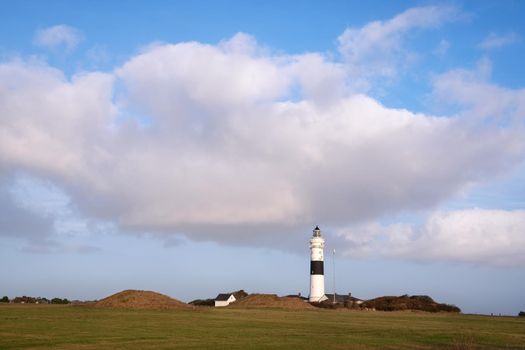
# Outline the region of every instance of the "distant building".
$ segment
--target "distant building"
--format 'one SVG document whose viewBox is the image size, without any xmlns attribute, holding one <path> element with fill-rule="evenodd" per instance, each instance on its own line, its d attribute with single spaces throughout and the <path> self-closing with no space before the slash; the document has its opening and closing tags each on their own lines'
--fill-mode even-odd
<svg viewBox="0 0 525 350">
<path fill-rule="evenodd" d="M 215 299 L 215 307 L 222 307 L 227 306 L 231 303 L 235 301 L 236 301 L 236 299 L 233 293 L 220 293 Z"/>
</svg>

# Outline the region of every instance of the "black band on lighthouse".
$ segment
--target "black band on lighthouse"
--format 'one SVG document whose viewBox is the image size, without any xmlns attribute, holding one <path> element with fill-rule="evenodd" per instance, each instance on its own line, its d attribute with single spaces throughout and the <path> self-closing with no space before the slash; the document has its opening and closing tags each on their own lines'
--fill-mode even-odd
<svg viewBox="0 0 525 350">
<path fill-rule="evenodd" d="M 322 261 L 311 261 L 311 275 L 324 275 L 324 262 Z"/>
</svg>

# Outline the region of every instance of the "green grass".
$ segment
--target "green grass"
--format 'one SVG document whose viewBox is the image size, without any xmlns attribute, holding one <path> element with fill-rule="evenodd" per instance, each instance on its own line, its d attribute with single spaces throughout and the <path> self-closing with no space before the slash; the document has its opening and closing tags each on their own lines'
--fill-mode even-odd
<svg viewBox="0 0 525 350">
<path fill-rule="evenodd" d="M 457 349 L 525 349 L 525 318 L 398 312 L 392 313 L 337 310 L 302 310 L 226 309 L 176 310 L 168 311 L 103 309 L 80 306 L 22 305 L 0 305 L 0 349 L 218 349 Z"/>
</svg>

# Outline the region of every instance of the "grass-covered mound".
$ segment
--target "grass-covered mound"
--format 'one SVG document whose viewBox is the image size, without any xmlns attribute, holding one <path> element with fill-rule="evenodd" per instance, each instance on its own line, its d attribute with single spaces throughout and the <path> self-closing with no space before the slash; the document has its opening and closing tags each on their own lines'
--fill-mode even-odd
<svg viewBox="0 0 525 350">
<path fill-rule="evenodd" d="M 98 301 L 93 305 L 96 307 L 108 307 L 117 308 L 140 309 L 183 309 L 192 308 L 192 306 L 178 300 L 162 294 L 150 291 L 130 290 L 126 290 L 121 292 L 117 293 Z"/>
<path fill-rule="evenodd" d="M 294 297 L 279 297 L 274 294 L 251 294 L 238 301 L 232 303 L 230 307 L 239 308 L 271 308 L 294 309 L 308 309 L 313 307 L 306 302 L 298 298 Z"/>
<path fill-rule="evenodd" d="M 365 301 L 362 305 L 363 307 L 383 311 L 392 311 L 417 310 L 431 312 L 460 312 L 461 310 L 457 306 L 435 302 L 431 297 L 424 295 L 416 295 L 412 296 L 404 295 L 402 296 L 385 296 Z"/>
</svg>

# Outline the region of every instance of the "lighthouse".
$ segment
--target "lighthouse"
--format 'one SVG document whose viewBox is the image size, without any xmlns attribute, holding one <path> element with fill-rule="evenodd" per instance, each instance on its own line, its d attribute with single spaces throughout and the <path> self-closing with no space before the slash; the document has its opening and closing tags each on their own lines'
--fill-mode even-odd
<svg viewBox="0 0 525 350">
<path fill-rule="evenodd" d="M 310 287 L 309 302 L 320 302 L 326 300 L 324 288 L 324 260 L 323 253 L 325 240 L 321 236 L 321 231 L 317 225 L 313 231 L 313 235 L 310 241 L 311 260 L 310 265 Z"/>
</svg>

